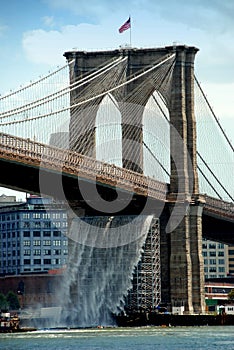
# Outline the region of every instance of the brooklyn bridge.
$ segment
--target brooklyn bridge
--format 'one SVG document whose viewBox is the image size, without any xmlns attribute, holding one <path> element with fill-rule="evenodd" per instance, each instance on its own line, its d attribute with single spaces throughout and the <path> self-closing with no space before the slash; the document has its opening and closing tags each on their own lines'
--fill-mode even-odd
<svg viewBox="0 0 234 350">
<path fill-rule="evenodd" d="M 135 248 L 139 251 L 143 250 L 138 274 L 141 278 L 140 286 L 134 288 L 128 302 L 135 307 L 140 305 L 147 293 L 148 307 L 154 307 L 162 300 L 173 305 L 179 302 L 184 304 L 187 313 L 205 313 L 204 280 L 204 270 L 202 252 L 202 237 L 230 244 L 234 244 L 234 226 L 233 147 L 208 101 L 194 73 L 194 64 L 197 48 L 182 45 L 148 49 L 122 48 L 110 51 L 71 51 L 64 54 L 67 61 L 65 65 L 44 77 L 0 98 L 0 166 L 0 186 L 26 192 L 51 196 L 56 200 L 63 201 L 70 210 L 70 227 L 74 227 L 74 218 L 107 218 L 105 223 L 117 220 L 125 222 L 126 218 L 152 217 L 146 235 Z M 81 240 L 70 233 L 70 251 L 74 251 L 70 264 L 74 265 L 75 244 Z M 69 290 L 74 295 L 74 284 L 75 277 Z M 123 246 L 134 240 L 126 237 Z M 137 258 L 131 260 L 132 268 L 136 265 Z M 97 236 L 96 247 L 104 248 L 98 241 Z M 105 237 L 105 248 L 109 242 Z M 137 232 L 137 239 L 142 235 Z"/>
</svg>

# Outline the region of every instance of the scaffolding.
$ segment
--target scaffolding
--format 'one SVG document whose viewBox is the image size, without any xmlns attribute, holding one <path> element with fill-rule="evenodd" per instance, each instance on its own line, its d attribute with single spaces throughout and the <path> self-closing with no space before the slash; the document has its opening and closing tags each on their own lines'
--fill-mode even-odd
<svg viewBox="0 0 234 350">
<path fill-rule="evenodd" d="M 161 300 L 161 275 L 160 252 L 160 235 L 159 218 L 153 218 L 147 237 L 144 244 L 142 248 L 142 253 L 141 258 L 138 264 L 135 269 L 133 276 L 132 283 L 132 288 L 129 292 L 126 298 L 125 304 L 125 308 L 126 312 L 149 312 L 156 309 L 159 304 Z"/>
</svg>

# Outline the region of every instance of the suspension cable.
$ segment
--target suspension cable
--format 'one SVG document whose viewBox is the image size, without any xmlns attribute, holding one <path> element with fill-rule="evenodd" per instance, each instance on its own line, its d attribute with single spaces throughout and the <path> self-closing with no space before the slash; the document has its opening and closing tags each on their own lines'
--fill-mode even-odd
<svg viewBox="0 0 234 350">
<path fill-rule="evenodd" d="M 210 172 L 221 187 L 231 200 L 234 201 L 234 199 L 233 198 L 222 184 L 220 181 L 209 166 L 208 165 L 204 159 L 198 151 L 197 152 L 198 155 L 205 165 Z"/>
<path fill-rule="evenodd" d="M 234 153 L 234 148 L 231 142 L 225 132 L 219 121 L 214 112 L 210 104 L 201 87 L 195 75 L 194 76 L 195 80 L 208 106 L 220 129 L 225 138 L 232 150 Z"/>
</svg>

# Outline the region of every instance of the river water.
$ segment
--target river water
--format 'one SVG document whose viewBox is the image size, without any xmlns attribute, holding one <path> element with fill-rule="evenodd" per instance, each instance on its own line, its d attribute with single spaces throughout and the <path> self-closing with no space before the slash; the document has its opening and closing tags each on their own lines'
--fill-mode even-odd
<svg viewBox="0 0 234 350">
<path fill-rule="evenodd" d="M 234 326 L 205 326 L 203 327 L 169 327 L 165 328 L 159 327 L 123 328 L 84 329 L 72 330 L 44 330 L 24 333 L 4 334 L 0 334 L 0 349 L 9 350 L 100 350 L 104 349 L 117 350 L 184 350 L 196 350 L 200 349 L 209 350 L 234 350 Z"/>
</svg>

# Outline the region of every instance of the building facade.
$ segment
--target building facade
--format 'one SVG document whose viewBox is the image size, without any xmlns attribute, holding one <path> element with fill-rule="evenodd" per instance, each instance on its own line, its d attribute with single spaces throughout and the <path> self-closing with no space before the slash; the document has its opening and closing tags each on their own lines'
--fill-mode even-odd
<svg viewBox="0 0 234 350">
<path fill-rule="evenodd" d="M 230 245 L 228 248 L 228 259 L 229 271 L 229 275 L 233 275 L 234 277 L 234 245 Z"/>
<path fill-rule="evenodd" d="M 229 267 L 228 256 L 229 252 L 228 245 L 221 243 L 203 239 L 203 243 L 202 248 L 204 260 L 204 269 L 205 279 L 216 278 L 222 278 L 226 277 L 229 273 Z"/>
<path fill-rule="evenodd" d="M 68 243 L 66 235 L 67 231 L 67 214 L 66 210 L 62 204 L 55 203 L 52 199 L 31 196 L 26 199 L 26 202 L 16 202 L 11 199 L 8 203 L 6 198 L 0 204 L 0 275 L 11 275 L 46 272 L 52 269 L 57 269 L 63 267 L 66 263 L 68 252 Z"/>
</svg>

